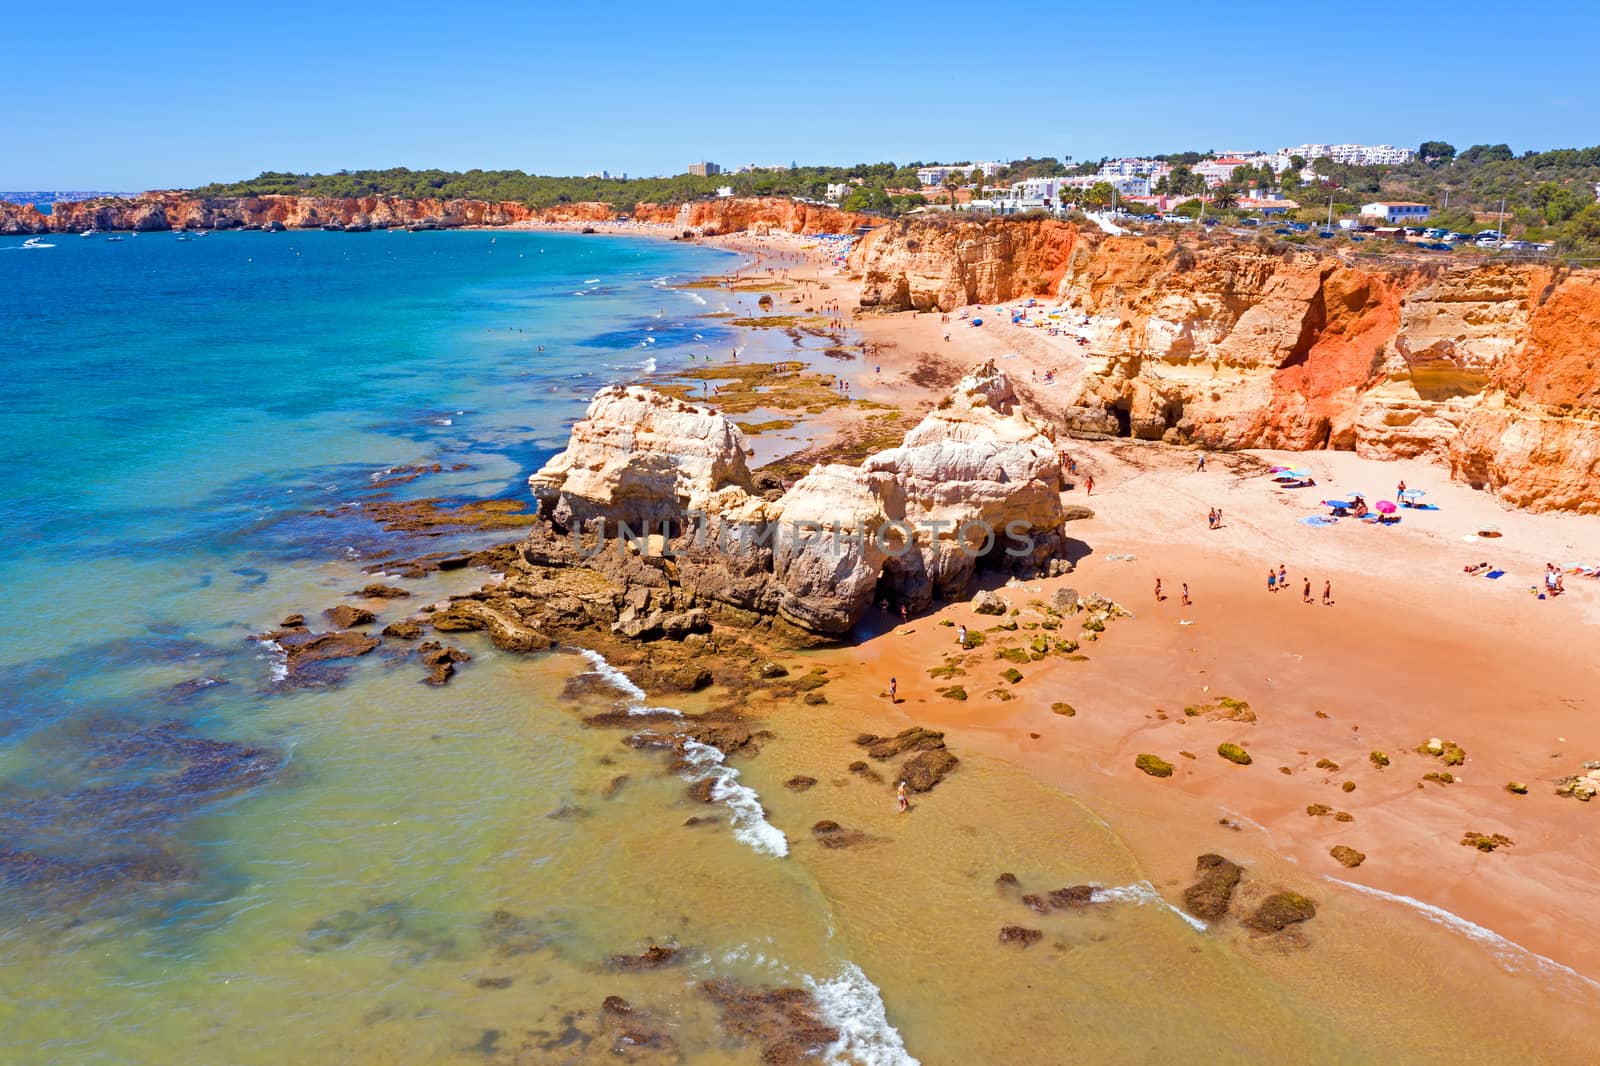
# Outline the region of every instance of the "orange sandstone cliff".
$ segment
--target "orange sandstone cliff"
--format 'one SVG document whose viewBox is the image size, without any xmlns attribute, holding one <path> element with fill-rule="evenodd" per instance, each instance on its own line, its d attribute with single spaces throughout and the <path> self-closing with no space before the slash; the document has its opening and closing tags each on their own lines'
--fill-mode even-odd
<svg viewBox="0 0 1600 1066">
<path fill-rule="evenodd" d="M 1065 360 L 1083 360 L 1082 375 L 1071 375 L 1062 418 L 1068 429 L 1222 448 L 1351 449 L 1373 457 L 1428 457 L 1518 507 L 1600 513 L 1600 273 L 1526 264 L 1406 264 L 1372 266 L 1285 243 L 1100 236 L 1054 220 L 929 221 L 900 222 L 868 234 L 851 257 L 866 308 L 940 310 L 1037 294 L 1067 307 L 1066 330 L 1090 341 Z"/>
<path fill-rule="evenodd" d="M 532 221 L 560 224 L 612 221 L 620 216 L 612 205 L 596 202 L 563 203 L 536 210 L 520 203 L 461 199 L 410 200 L 392 197 L 339 198 L 286 195 L 252 197 L 200 198 L 177 192 L 153 192 L 134 197 L 56 203 L 48 216 L 31 206 L 0 202 L 0 234 L 20 234 L 117 230 L 221 229 L 279 225 L 289 229 L 330 227 L 383 228 L 424 224 L 444 228 L 467 226 L 503 226 Z M 639 221 L 671 225 L 703 235 L 741 233 L 846 233 L 873 221 L 864 216 L 776 197 L 710 199 L 681 205 L 640 203 L 632 207 L 632 216 Z"/>
</svg>

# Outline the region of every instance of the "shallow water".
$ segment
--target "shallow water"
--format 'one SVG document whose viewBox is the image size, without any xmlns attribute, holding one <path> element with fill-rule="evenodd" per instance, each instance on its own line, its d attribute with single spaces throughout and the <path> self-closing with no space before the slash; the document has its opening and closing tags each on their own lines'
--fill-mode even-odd
<svg viewBox="0 0 1600 1066">
<path fill-rule="evenodd" d="M 316 688 L 277 684 L 272 650 L 248 639 L 293 610 L 313 616 L 371 578 L 361 570 L 382 552 L 411 553 L 495 538 L 385 536 L 363 521 L 311 513 L 368 497 L 390 467 L 439 461 L 446 469 L 390 490 L 407 497 L 522 497 L 522 479 L 557 448 L 594 387 L 736 343 L 705 311 L 733 298 L 717 291 L 675 292 L 663 280 L 723 269 L 721 252 L 660 243 L 523 233 L 297 234 L 59 242 L 51 252 L 0 254 L 0 326 L 16 399 L 0 429 L 11 532 L 0 552 L 14 620 L 0 638 L 0 829 L 7 859 L 0 882 L 0 1024 L 7 1062 L 612 1062 L 623 1030 L 599 1008 L 613 994 L 635 1006 L 631 1023 L 672 1038 L 656 1061 L 755 1063 L 760 1049 L 724 1036 L 704 980 L 809 988 L 841 1037 L 825 1058 L 866 1063 L 1129 1061 L 1287 1062 L 1472 1061 L 1521 1052 L 1559 1062 L 1566 1043 L 1534 1044 L 1444 1002 L 1451 966 L 1488 964 L 1468 946 L 1425 940 L 1403 917 L 1382 928 L 1407 955 L 1374 964 L 1333 911 L 1311 952 L 1279 952 L 1179 915 L 1098 815 L 1004 763 L 960 749 L 961 769 L 905 816 L 894 814 L 891 765 L 877 784 L 847 771 L 863 715 L 836 682 L 828 706 L 756 705 L 777 735 L 758 756 L 728 760 L 691 748 L 688 766 L 582 723 L 585 712 L 658 703 L 588 655 L 507 656 L 471 634 L 451 641 L 474 655 L 446 688 L 421 686 L 422 667 L 377 651 Z M 1105 890 L 1084 910 L 1038 916 L 994 887 L 1007 870 L 1031 892 L 1090 882 Z M 386 607 L 384 621 L 482 578 L 459 572 L 404 582 L 416 595 Z M 822 818 L 865 834 L 855 847 L 827 850 L 809 831 Z M 669 965 L 638 970 L 610 962 L 658 944 L 678 949 Z M 1000 926 L 1038 927 L 1044 938 L 1026 951 L 995 943 Z M 1514 995 L 1539 977 L 1489 969 L 1488 993 Z M 756 331 L 739 345 L 788 351 L 793 340 Z M 716 776 L 709 805 L 689 798 L 690 783 Z M 1441 1024 L 1473 1041 L 1446 1049 L 1434 1035 Z M 806 793 L 783 787 L 795 773 L 819 779 Z"/>
</svg>

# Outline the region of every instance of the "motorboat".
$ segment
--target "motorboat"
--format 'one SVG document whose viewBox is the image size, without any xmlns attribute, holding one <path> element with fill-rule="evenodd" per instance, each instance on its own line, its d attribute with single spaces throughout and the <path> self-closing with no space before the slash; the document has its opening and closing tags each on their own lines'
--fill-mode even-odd
<svg viewBox="0 0 1600 1066">
<path fill-rule="evenodd" d="M 26 250 L 38 250 L 52 248 L 56 245 L 44 242 L 41 237 L 36 236 L 26 239 L 21 247 Z"/>
</svg>

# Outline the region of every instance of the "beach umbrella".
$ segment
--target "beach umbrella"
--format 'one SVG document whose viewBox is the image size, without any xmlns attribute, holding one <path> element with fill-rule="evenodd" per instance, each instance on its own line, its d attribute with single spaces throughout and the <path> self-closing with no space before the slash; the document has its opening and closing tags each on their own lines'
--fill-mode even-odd
<svg viewBox="0 0 1600 1066">
<path fill-rule="evenodd" d="M 1412 500 L 1420 498 L 1426 495 L 1425 490 L 1415 489 L 1407 489 L 1399 494 L 1402 499 Z"/>
<path fill-rule="evenodd" d="M 1380 512 L 1386 514 L 1392 514 L 1397 510 L 1396 506 L 1393 502 L 1384 500 L 1377 503 L 1375 508 Z"/>
</svg>

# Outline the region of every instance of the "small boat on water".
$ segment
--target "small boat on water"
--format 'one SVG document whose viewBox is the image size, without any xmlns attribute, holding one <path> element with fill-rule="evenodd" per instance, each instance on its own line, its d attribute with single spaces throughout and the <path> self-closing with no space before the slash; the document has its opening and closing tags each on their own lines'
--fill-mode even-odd
<svg viewBox="0 0 1600 1066">
<path fill-rule="evenodd" d="M 191 237 L 184 233 L 180 233 L 176 237 L 176 241 L 183 242 L 192 241 Z"/>
<path fill-rule="evenodd" d="M 107 242 L 119 242 L 123 241 L 123 237 L 114 235 L 106 238 Z"/>
<path fill-rule="evenodd" d="M 36 236 L 25 240 L 21 247 L 25 250 L 41 250 L 55 247 L 54 244 L 44 242 L 41 238 Z"/>
<path fill-rule="evenodd" d="M 100 231 L 92 226 L 90 228 L 84 231 L 79 234 L 80 238 L 92 238 L 100 235 Z"/>
</svg>

